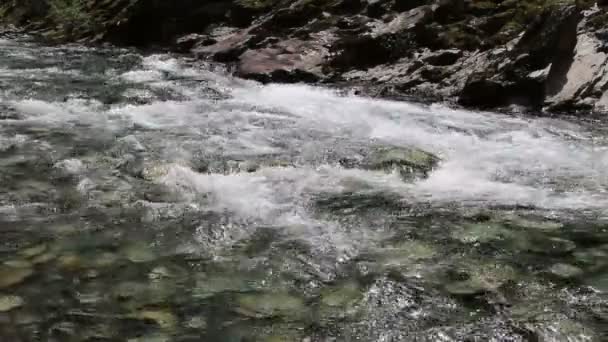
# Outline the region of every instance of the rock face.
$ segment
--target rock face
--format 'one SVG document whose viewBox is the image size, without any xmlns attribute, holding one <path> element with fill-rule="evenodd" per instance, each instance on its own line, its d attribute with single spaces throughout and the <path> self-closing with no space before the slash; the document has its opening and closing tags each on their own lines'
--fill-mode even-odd
<svg viewBox="0 0 608 342">
<path fill-rule="evenodd" d="M 0 17 L 3 21 L 38 29 L 49 39 L 62 40 L 110 41 L 116 43 L 136 45 L 163 44 L 182 52 L 191 51 L 201 58 L 231 64 L 238 76 L 266 82 L 319 82 L 362 86 L 364 93 L 375 96 L 412 98 L 447 101 L 470 107 L 487 108 L 508 108 L 515 105 L 537 111 L 543 109 L 554 112 L 608 112 L 608 25 L 608 16 L 605 1 L 584 0 L 490 0 L 486 1 L 456 0 L 217 0 L 206 1 L 186 0 L 169 1 L 154 0 L 27 0 L 0 5 Z"/>
</svg>

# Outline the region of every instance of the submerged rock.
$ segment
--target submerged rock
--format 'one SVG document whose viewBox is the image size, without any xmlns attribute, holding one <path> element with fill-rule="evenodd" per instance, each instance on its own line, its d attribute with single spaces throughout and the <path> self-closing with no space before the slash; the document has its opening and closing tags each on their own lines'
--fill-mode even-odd
<svg viewBox="0 0 608 342">
<path fill-rule="evenodd" d="M 28 278 L 33 275 L 34 271 L 30 268 L 18 268 L 6 266 L 0 266 L 0 289 L 8 288 L 22 283 Z"/>
<path fill-rule="evenodd" d="M 471 261 L 470 263 L 462 265 L 458 270 L 461 278 L 446 285 L 445 290 L 452 295 L 465 296 L 476 295 L 489 292 L 495 292 L 504 284 L 510 281 L 515 281 L 519 278 L 519 274 L 513 267 L 504 264 L 488 262 L 489 263 L 482 263 Z"/>
<path fill-rule="evenodd" d="M 187 319 L 185 323 L 184 322 L 185 327 L 192 329 L 201 330 L 205 330 L 207 326 L 207 321 L 205 317 L 203 316 L 194 316 L 188 319 Z"/>
<path fill-rule="evenodd" d="M 166 330 L 174 330 L 178 323 L 178 318 L 171 312 L 167 310 L 145 309 L 136 313 L 133 317 L 139 319 L 146 320 L 150 320 L 156 323 L 161 329 Z"/>
<path fill-rule="evenodd" d="M 576 244 L 572 241 L 560 238 L 554 237 L 549 238 L 539 237 L 532 237 L 531 239 L 526 241 L 527 249 L 533 252 L 549 255 L 562 255 L 570 253 L 576 249 Z"/>
<path fill-rule="evenodd" d="M 357 310 L 357 306 L 364 296 L 364 291 L 355 283 L 349 282 L 340 286 L 332 287 L 324 289 L 321 293 L 319 303 L 320 303 L 319 312 L 321 319 L 330 318 L 337 318 L 346 317 L 355 314 Z"/>
<path fill-rule="evenodd" d="M 500 223 L 492 222 L 481 222 L 479 223 L 471 223 L 455 229 L 451 234 L 453 238 L 465 243 L 486 243 L 511 237 L 513 233 Z"/>
<path fill-rule="evenodd" d="M 243 291 L 251 290 L 251 286 L 246 279 L 236 276 L 224 275 L 226 276 L 216 275 L 210 276 L 202 274 L 196 278 L 195 286 L 192 290 L 192 297 L 200 299 L 205 299 L 222 292 Z"/>
<path fill-rule="evenodd" d="M 42 244 L 34 246 L 33 246 L 20 251 L 19 254 L 27 258 L 32 258 L 41 254 L 42 254 L 47 251 L 49 247 L 48 246 L 47 244 Z"/>
<path fill-rule="evenodd" d="M 555 276 L 564 279 L 568 279 L 580 277 L 584 274 L 583 270 L 573 265 L 563 263 L 559 263 L 552 266 L 549 270 L 550 273 Z"/>
<path fill-rule="evenodd" d="M 166 334 L 158 333 L 154 333 L 156 334 L 150 334 L 139 337 L 133 338 L 128 339 L 127 342 L 168 342 L 172 341 L 172 337 L 170 335 Z"/>
<path fill-rule="evenodd" d="M 16 308 L 23 306 L 25 302 L 22 297 L 12 295 L 4 296 L 0 296 L 0 312 L 5 312 L 10 311 Z"/>
<path fill-rule="evenodd" d="M 308 310 L 304 302 L 301 298 L 282 293 L 262 293 L 258 294 L 246 294 L 238 295 L 236 299 L 237 306 L 233 310 L 244 316 L 254 318 L 270 318 L 274 317 L 288 320 L 299 319 L 305 317 Z"/>
<path fill-rule="evenodd" d="M 159 257 L 155 254 L 150 245 L 143 243 L 136 243 L 127 246 L 121 250 L 126 258 L 130 261 L 134 263 L 146 263 L 154 260 Z"/>
<path fill-rule="evenodd" d="M 384 266 L 407 266 L 420 260 L 430 259 L 434 257 L 438 254 L 437 250 L 430 245 L 420 241 L 410 240 L 412 241 L 407 241 L 382 249 L 377 252 L 377 257 Z"/>
<path fill-rule="evenodd" d="M 4 265 L 9 267 L 18 268 L 31 268 L 33 267 L 33 263 L 29 261 L 20 259 L 15 259 L 17 260 L 10 260 L 3 262 Z"/>
</svg>

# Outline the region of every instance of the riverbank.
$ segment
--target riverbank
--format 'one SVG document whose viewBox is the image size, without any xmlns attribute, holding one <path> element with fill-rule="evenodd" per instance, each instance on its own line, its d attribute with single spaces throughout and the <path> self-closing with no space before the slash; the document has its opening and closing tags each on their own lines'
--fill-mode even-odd
<svg viewBox="0 0 608 342">
<path fill-rule="evenodd" d="M 1 20 L 37 33 L 47 41 L 58 42 L 75 41 L 93 43 L 107 42 L 132 46 L 159 46 L 225 64 L 238 76 L 263 82 L 291 83 L 296 82 L 337 84 L 357 88 L 360 93 L 375 97 L 415 99 L 419 101 L 444 102 L 469 108 L 552 113 L 566 113 L 582 116 L 608 113 L 608 14 L 601 1 L 557 0 L 511 1 L 422 0 L 414 1 L 382 0 L 302 0 L 298 1 L 264 0 L 167 1 L 125 1 L 30 0 L 4 5 L 0 11 Z"/>
</svg>

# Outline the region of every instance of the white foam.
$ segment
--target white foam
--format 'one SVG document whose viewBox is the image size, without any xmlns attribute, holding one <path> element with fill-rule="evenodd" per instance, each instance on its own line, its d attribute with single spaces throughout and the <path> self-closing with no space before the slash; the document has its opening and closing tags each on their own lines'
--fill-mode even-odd
<svg viewBox="0 0 608 342">
<path fill-rule="evenodd" d="M 183 101 L 158 101 L 143 105 L 117 105 L 108 109 L 93 101 L 75 99 L 57 103 L 34 100 L 13 101 L 13 105 L 26 119 L 54 125 L 84 123 L 106 129 L 142 129 L 159 131 L 158 136 L 147 139 L 152 147 L 163 149 L 166 159 L 187 161 L 196 150 L 244 155 L 279 153 L 297 148 L 299 152 L 308 155 L 319 153 L 319 145 L 329 151 L 333 146 L 322 146 L 325 142 L 306 132 L 317 132 L 345 141 L 369 142 L 418 147 L 439 155 L 443 160 L 439 169 L 433 172 L 427 180 L 404 186 L 391 184 L 410 201 L 461 202 L 496 204 L 523 204 L 554 208 L 607 208 L 608 198 L 608 148 L 605 142 L 594 142 L 591 134 L 586 128 L 558 120 L 517 118 L 498 114 L 450 109 L 440 105 L 424 106 L 408 103 L 339 95 L 336 91 L 299 85 L 261 85 L 229 78 L 175 58 L 159 55 L 143 58 L 142 69 L 127 72 L 119 77 L 135 82 L 152 82 L 162 87 L 168 87 L 190 99 Z M 200 95 L 201 89 L 196 84 L 165 80 L 167 74 L 171 77 L 206 80 L 222 89 L 230 89 L 231 99 L 223 101 L 212 100 Z M 218 198 L 227 207 L 233 206 L 238 211 L 269 213 L 275 203 L 258 202 L 258 209 L 247 208 L 241 201 L 232 202 Z M 239 176 L 241 188 L 245 179 L 260 192 L 264 187 L 265 181 Z M 211 182 L 230 193 L 232 186 L 219 177 Z M 235 192 L 252 190 L 245 188 Z"/>
<path fill-rule="evenodd" d="M 77 175 L 81 173 L 85 170 L 85 166 L 81 160 L 77 159 L 65 159 L 55 163 L 54 167 L 61 170 L 66 173 L 72 175 Z"/>
<path fill-rule="evenodd" d="M 270 108 L 278 108 L 300 117 L 300 125 L 314 125 L 338 135 L 355 138 L 379 139 L 391 144 L 417 146 L 437 154 L 444 158 L 441 168 L 433 173 L 428 180 L 413 185 L 410 194 L 417 195 L 418 200 L 453 201 L 465 201 L 496 204 L 527 204 L 553 208 L 587 207 L 596 208 L 606 207 L 608 199 L 604 191 L 608 186 L 608 151 L 606 146 L 592 145 L 589 134 L 583 128 L 557 120 L 542 120 L 524 119 L 489 113 L 455 110 L 436 105 L 427 108 L 407 103 L 368 99 L 351 96 L 339 96 L 332 91 L 297 85 L 272 85 L 258 88 L 241 88 L 234 91 L 235 101 Z"/>
</svg>

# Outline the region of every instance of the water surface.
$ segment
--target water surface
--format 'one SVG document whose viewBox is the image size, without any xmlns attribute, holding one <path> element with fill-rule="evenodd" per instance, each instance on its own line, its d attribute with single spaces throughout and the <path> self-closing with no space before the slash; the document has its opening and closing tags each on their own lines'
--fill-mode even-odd
<svg viewBox="0 0 608 342">
<path fill-rule="evenodd" d="M 608 138 L 602 127 L 550 119 L 534 119 L 364 98 L 336 91 L 300 85 L 263 85 L 230 77 L 215 65 L 168 54 L 145 55 L 128 49 L 38 45 L 24 36 L 0 36 L 0 338 L 9 341 L 605 341 L 608 337 L 608 173 Z M 428 176 L 406 181 L 397 171 L 345 167 L 345 161 L 362 160 L 379 147 L 424 149 L 442 160 Z"/>
</svg>

